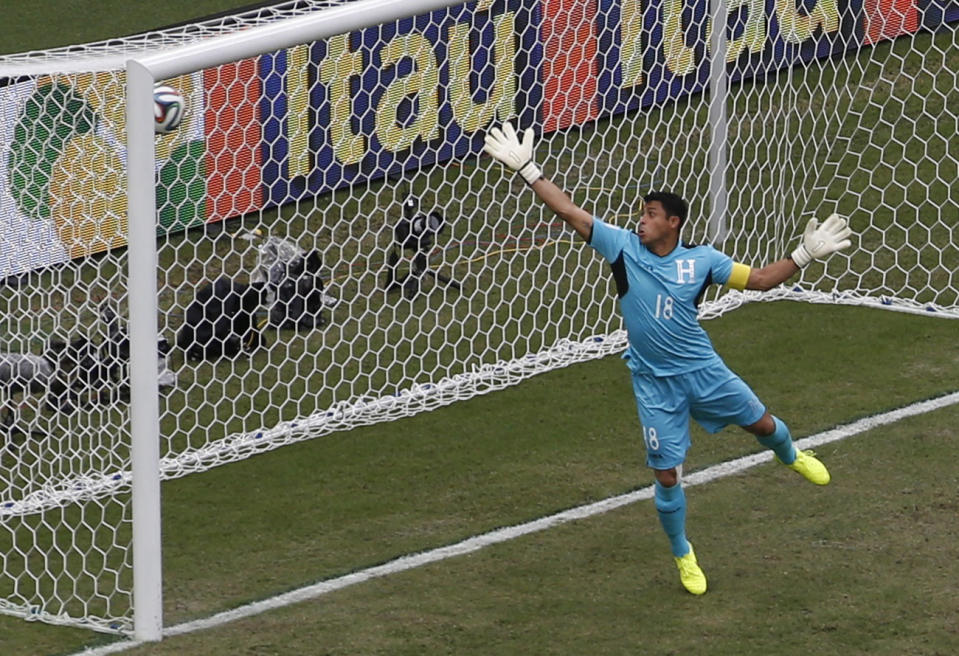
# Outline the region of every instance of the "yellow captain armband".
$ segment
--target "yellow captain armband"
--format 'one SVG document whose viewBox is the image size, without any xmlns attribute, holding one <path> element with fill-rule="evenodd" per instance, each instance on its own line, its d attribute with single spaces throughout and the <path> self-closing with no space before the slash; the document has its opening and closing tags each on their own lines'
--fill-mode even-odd
<svg viewBox="0 0 959 656">
<path fill-rule="evenodd" d="M 751 271 L 751 267 L 747 265 L 734 262 L 733 264 L 731 273 L 726 283 L 728 287 L 738 290 L 745 290 Z"/>
</svg>

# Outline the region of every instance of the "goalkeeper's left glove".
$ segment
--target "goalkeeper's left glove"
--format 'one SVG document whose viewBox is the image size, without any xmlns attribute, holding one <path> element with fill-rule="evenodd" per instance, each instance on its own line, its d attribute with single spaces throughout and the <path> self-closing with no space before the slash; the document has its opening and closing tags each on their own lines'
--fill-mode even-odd
<svg viewBox="0 0 959 656">
<path fill-rule="evenodd" d="M 807 224 L 802 244 L 792 252 L 791 258 L 798 267 L 802 268 L 815 259 L 822 259 L 839 250 L 849 247 L 852 242 L 847 238 L 852 234 L 852 230 L 848 227 L 846 219 L 834 213 L 827 218 L 820 227 L 816 218 L 812 218 Z"/>
<path fill-rule="evenodd" d="M 530 127 L 525 131 L 521 142 L 511 122 L 504 122 L 501 130 L 498 126 L 491 128 L 485 138 L 484 151 L 494 158 L 518 173 L 527 183 L 531 185 L 543 176 L 541 170 L 533 161 L 533 150 L 534 132 Z"/>
</svg>

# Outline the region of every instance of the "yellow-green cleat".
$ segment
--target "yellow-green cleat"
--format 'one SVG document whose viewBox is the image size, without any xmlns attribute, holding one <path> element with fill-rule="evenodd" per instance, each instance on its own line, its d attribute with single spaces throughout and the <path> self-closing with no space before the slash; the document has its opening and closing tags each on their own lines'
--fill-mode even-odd
<svg viewBox="0 0 959 656">
<path fill-rule="evenodd" d="M 680 573 L 680 578 L 683 585 L 688 592 L 695 595 L 701 595 L 705 593 L 707 589 L 707 581 L 703 572 L 699 566 L 691 542 L 689 545 L 690 550 L 687 554 L 681 557 L 674 557 Z"/>
<path fill-rule="evenodd" d="M 815 453 L 811 450 L 801 451 L 797 449 L 797 453 L 796 460 L 792 463 L 785 466 L 799 473 L 809 481 L 818 485 L 827 485 L 831 479 L 829 472 L 822 462 L 815 457 Z M 782 462 L 777 456 L 776 460 L 782 464 Z"/>
</svg>

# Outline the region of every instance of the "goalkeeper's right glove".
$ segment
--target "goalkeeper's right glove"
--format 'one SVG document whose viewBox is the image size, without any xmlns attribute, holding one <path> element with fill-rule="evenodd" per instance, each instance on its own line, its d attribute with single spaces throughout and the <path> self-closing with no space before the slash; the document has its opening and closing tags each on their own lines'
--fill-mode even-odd
<svg viewBox="0 0 959 656">
<path fill-rule="evenodd" d="M 798 267 L 802 268 L 815 259 L 822 259 L 839 250 L 849 247 L 852 242 L 847 238 L 852 234 L 852 230 L 848 227 L 846 219 L 834 213 L 827 218 L 820 227 L 816 218 L 810 219 L 805 230 L 802 244 L 792 252 L 791 258 Z"/>
<path fill-rule="evenodd" d="M 541 170 L 533 161 L 533 151 L 534 131 L 529 127 L 523 134 L 521 142 L 511 122 L 505 122 L 501 129 L 493 126 L 486 135 L 484 150 L 491 156 L 519 174 L 527 183 L 531 185 L 543 176 Z"/>
</svg>

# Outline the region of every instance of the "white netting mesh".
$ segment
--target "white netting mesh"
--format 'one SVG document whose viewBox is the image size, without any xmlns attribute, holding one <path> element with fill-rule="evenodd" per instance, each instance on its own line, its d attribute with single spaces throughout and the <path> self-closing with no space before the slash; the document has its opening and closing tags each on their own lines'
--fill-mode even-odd
<svg viewBox="0 0 959 656">
<path fill-rule="evenodd" d="M 174 347 L 157 355 L 174 373 L 161 379 L 162 477 L 186 475 L 308 437 L 419 412 L 510 385 L 541 371 L 620 351 L 625 346 L 608 273 L 599 259 L 535 201 L 523 184 L 478 154 L 486 126 L 507 118 L 537 129 L 541 168 L 580 203 L 613 223 L 631 224 L 642 192 L 653 188 L 678 190 L 692 202 L 685 239 L 702 242 L 711 234 L 706 3 L 554 0 L 513 0 L 465 5 L 167 80 L 188 98 L 190 111 L 180 131 L 157 139 L 159 331 Z M 0 89 L 0 244 L 0 307 L 7 336 L 0 367 L 7 418 L 0 461 L 0 612 L 126 631 L 131 621 L 129 409 L 125 392 L 126 216 L 123 58 L 320 10 L 335 2 L 291 2 L 243 15 L 101 45 L 0 58 L 0 75 L 13 76 Z M 809 267 L 798 282 L 764 297 L 867 304 L 959 317 L 956 123 L 959 10 L 820 2 L 798 9 L 788 2 L 730 4 L 725 234 L 718 247 L 741 261 L 758 265 L 788 253 L 807 218 L 840 211 L 860 234 L 856 249 Z M 702 313 L 711 317 L 754 297 L 713 291 Z M 50 337 L 88 339 L 51 352 Z"/>
</svg>

